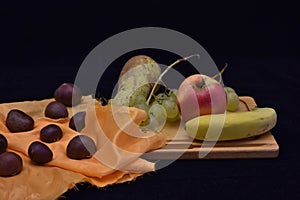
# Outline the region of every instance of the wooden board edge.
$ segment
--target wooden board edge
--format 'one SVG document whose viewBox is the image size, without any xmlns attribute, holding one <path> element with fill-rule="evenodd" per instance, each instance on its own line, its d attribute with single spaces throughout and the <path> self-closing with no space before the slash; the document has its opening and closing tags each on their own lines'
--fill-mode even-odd
<svg viewBox="0 0 300 200">
<path fill-rule="evenodd" d="M 279 146 L 271 132 L 267 133 L 269 140 L 269 142 L 254 148 L 250 146 L 237 146 L 239 147 L 233 145 L 234 143 L 230 146 L 214 146 L 213 149 L 207 149 L 203 148 L 201 152 L 203 156 L 199 156 L 200 151 L 200 147 L 189 149 L 161 149 L 155 150 L 151 152 L 146 153 L 141 157 L 148 160 L 174 160 L 179 159 L 183 160 L 214 159 L 248 159 L 271 158 L 277 158 L 279 155 Z"/>
</svg>

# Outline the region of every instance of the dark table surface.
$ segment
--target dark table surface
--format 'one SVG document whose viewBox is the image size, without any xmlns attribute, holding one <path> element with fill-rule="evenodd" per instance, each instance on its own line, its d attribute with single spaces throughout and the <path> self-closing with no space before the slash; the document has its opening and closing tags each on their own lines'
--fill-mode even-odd
<svg viewBox="0 0 300 200">
<path fill-rule="evenodd" d="M 280 148 L 279 158 L 269 159 L 194 160 L 178 160 L 163 169 L 145 175 L 132 182 L 109 186 L 104 188 L 97 188 L 85 183 L 63 194 L 66 199 L 201 199 L 299 199 L 300 195 L 299 189 L 300 179 L 299 144 L 300 146 L 299 112 L 300 84 L 298 79 L 300 63 L 299 50 L 299 22 L 293 5 L 249 3 L 241 4 L 227 4 L 216 6 L 212 3 L 205 4 L 205 8 L 193 6 L 194 2 L 172 5 L 158 1 L 154 1 L 143 4 L 136 2 L 124 10 L 125 3 L 109 4 L 90 5 L 86 3 L 66 3 L 47 1 L 44 5 L 17 3 L 6 3 L 0 10 L 1 29 L 0 68 L 0 103 L 29 100 L 37 100 L 52 97 L 54 89 L 63 82 L 73 82 L 80 66 L 86 55 L 103 40 L 122 31 L 135 27 L 152 26 L 165 27 L 183 32 L 198 41 L 208 52 L 220 68 L 226 63 L 230 65 L 223 75 L 224 83 L 235 88 L 239 95 L 251 95 L 260 107 L 273 107 L 278 113 L 278 122 L 272 132 Z M 106 75 L 102 85 L 104 96 L 109 96 L 111 89 L 111 83 L 117 76 L 115 72 Z M 162 63 L 169 65 L 173 58 L 161 57 L 154 53 L 153 56 Z M 124 60 L 120 60 L 116 65 L 120 66 Z M 152 16 L 144 14 L 149 10 Z"/>
</svg>

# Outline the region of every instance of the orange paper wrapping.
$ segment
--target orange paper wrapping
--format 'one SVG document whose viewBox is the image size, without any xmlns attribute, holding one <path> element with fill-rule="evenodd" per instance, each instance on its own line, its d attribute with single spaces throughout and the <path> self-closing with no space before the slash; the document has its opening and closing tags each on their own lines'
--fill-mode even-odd
<svg viewBox="0 0 300 200">
<path fill-rule="evenodd" d="M 141 110 L 133 108 L 113 106 L 102 106 L 89 96 L 84 98 L 81 104 L 73 108 L 68 108 L 69 114 L 69 118 L 55 120 L 44 117 L 44 110 L 47 104 L 54 99 L 50 99 L 39 101 L 34 101 L 11 103 L 0 104 L 0 132 L 8 139 L 8 151 L 14 151 L 22 157 L 23 161 L 23 168 L 20 174 L 12 177 L 0 177 L 0 199 L 55 199 L 79 182 L 88 182 L 99 187 L 103 187 L 110 184 L 119 183 L 133 180 L 144 173 L 155 170 L 154 164 L 138 157 L 142 154 L 151 150 L 161 148 L 165 143 L 165 139 L 162 134 L 145 133 L 140 130 L 137 125 L 146 118 L 146 114 Z M 71 138 L 79 134 L 68 127 L 69 120 L 73 114 L 80 111 L 86 111 L 86 127 L 82 130 L 82 134 L 86 134 L 93 138 L 97 146 L 98 150 L 92 159 L 77 160 L 69 159 L 66 155 L 66 147 Z M 53 152 L 53 160 L 46 164 L 41 166 L 32 164 L 28 157 L 27 150 L 32 141 L 40 141 L 39 136 L 41 128 L 51 123 L 60 126 L 63 131 L 63 138 L 59 141 L 47 144 Z M 6 115 L 12 109 L 19 109 L 33 117 L 35 121 L 35 125 L 32 131 L 17 133 L 10 133 L 5 124 Z"/>
</svg>

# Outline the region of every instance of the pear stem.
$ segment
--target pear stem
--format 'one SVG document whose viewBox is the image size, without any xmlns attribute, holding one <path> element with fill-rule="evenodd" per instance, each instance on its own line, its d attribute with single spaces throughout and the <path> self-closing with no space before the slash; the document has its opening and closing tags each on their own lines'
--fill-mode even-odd
<svg viewBox="0 0 300 200">
<path fill-rule="evenodd" d="M 163 76 L 174 66 L 179 63 L 183 61 L 186 61 L 194 57 L 200 58 L 200 55 L 198 54 L 193 54 L 195 55 L 191 55 L 177 60 L 167 67 L 160 75 L 154 85 L 148 98 L 146 103 L 147 103 L 148 106 L 150 102 L 154 92 L 158 84 L 162 79 Z"/>
</svg>

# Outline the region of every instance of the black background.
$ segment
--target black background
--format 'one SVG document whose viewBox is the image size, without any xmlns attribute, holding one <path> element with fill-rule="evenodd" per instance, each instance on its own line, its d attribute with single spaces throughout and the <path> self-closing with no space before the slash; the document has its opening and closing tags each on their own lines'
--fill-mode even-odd
<svg viewBox="0 0 300 200">
<path fill-rule="evenodd" d="M 240 95 L 249 95 L 254 97 L 260 107 L 274 107 L 278 114 L 278 123 L 272 132 L 280 146 L 280 155 L 277 159 L 209 160 L 177 161 L 168 167 L 153 173 L 147 174 L 133 182 L 98 189 L 87 184 L 79 187 L 79 191 L 71 190 L 63 195 L 68 199 L 118 199 L 122 198 L 135 199 L 198 199 L 202 198 L 219 199 L 282 199 L 299 198 L 300 172 L 299 154 L 300 132 L 298 123 L 299 117 L 298 107 L 299 91 L 298 71 L 300 62 L 299 53 L 300 20 L 296 4 L 288 1 L 278 2 L 241 1 L 237 2 L 223 1 L 198 1 L 165 1 L 155 0 L 149 1 L 91 2 L 59 1 L 54 0 L 37 2 L 13 1 L 0 3 L 0 103 L 28 100 L 35 100 L 52 97 L 54 89 L 63 82 L 73 82 L 81 63 L 91 50 L 104 40 L 120 32 L 133 28 L 149 26 L 170 28 L 186 34 L 200 43 L 208 52 L 220 68 L 227 62 L 229 67 L 223 76 L 225 84 L 233 86 Z M 110 95 L 112 81 L 116 74 L 107 74 L 107 80 L 102 80 L 103 96 Z M 168 64 L 174 61 L 174 57 L 157 57 L 153 57 L 161 63 Z M 127 57 L 114 63 L 121 68 Z"/>
</svg>

